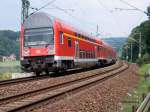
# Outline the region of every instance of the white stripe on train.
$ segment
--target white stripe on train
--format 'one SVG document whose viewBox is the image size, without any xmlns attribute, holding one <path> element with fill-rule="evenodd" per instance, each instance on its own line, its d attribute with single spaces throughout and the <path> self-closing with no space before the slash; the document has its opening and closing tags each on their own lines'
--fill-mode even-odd
<svg viewBox="0 0 150 112">
<path fill-rule="evenodd" d="M 61 60 L 74 60 L 76 62 L 95 62 L 99 60 L 105 60 L 105 58 L 101 58 L 93 59 L 80 59 L 70 56 L 55 56 L 55 59 L 56 61 Z M 107 58 L 106 60 L 108 60 Z"/>
</svg>

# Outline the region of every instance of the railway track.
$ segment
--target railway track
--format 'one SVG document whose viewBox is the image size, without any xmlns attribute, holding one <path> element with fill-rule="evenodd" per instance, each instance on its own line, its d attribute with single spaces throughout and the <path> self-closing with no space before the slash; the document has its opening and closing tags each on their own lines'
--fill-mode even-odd
<svg viewBox="0 0 150 112">
<path fill-rule="evenodd" d="M 13 79 L 0 81 L 0 87 L 7 86 L 14 84 L 19 84 L 20 83 L 27 82 L 35 80 L 40 80 L 50 77 L 46 75 L 40 75 L 42 76 L 37 76 L 39 77 L 35 76 L 28 77 Z"/>
<path fill-rule="evenodd" d="M 26 77 L 14 79 L 4 80 L 0 81 L 0 87 L 2 87 L 12 85 L 23 83 L 34 81 L 46 79 L 52 77 L 50 76 L 60 75 L 60 76 L 65 73 L 59 73 L 57 73 L 57 75 L 56 74 L 52 73 L 53 74 L 48 75 L 44 75 L 36 76 Z M 64 74 L 68 75 L 68 74 L 77 73 L 83 71 L 82 69 L 74 69 L 76 70 L 68 71 L 66 73 Z"/>
<path fill-rule="evenodd" d="M 93 86 L 96 84 L 103 82 L 116 76 L 120 74 L 119 73 L 127 69 L 128 67 L 128 65 L 124 63 L 122 67 L 110 70 L 106 72 L 106 71 L 100 74 L 98 72 L 96 75 L 96 73 L 89 77 L 87 77 L 71 81 L 56 85 L 48 87 L 38 90 L 32 91 L 22 94 L 5 98 L 0 100 L 0 110 L 5 111 L 11 112 L 16 111 L 29 111 L 33 109 L 37 108 L 43 105 L 55 103 L 55 102 L 60 100 L 64 98 L 69 95 L 69 94 L 73 94 L 77 93 L 82 90 Z M 66 95 L 67 93 L 68 95 Z"/>
<path fill-rule="evenodd" d="M 6 80 L 0 81 L 0 87 L 2 87 L 12 85 L 23 83 L 34 81 L 46 79 L 51 77 L 48 75 L 42 75 L 40 76 L 34 76 L 21 78 Z M 75 70 L 67 71 L 66 71 L 65 75 L 68 75 L 82 72 L 85 70 L 82 69 L 73 69 Z M 65 73 L 57 73 L 57 75 L 53 73 L 52 72 L 51 76 L 56 76 L 54 75 L 59 76 L 61 76 Z M 87 69 L 87 71 L 93 70 L 91 69 Z M 116 69 L 115 67 L 114 69 Z"/>
<path fill-rule="evenodd" d="M 150 91 L 147 96 L 139 107 L 136 112 L 149 112 L 150 110 Z"/>
</svg>

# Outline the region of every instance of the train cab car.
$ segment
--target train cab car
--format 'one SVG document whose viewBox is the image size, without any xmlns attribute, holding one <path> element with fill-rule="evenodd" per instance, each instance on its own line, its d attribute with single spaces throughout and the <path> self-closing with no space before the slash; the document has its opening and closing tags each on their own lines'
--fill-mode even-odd
<svg viewBox="0 0 150 112">
<path fill-rule="evenodd" d="M 45 70 L 47 73 L 48 71 L 47 67 L 55 65 L 54 64 L 54 57 L 55 53 L 54 42 L 54 31 L 53 18 L 50 18 L 47 14 L 43 13 L 37 13 L 39 14 L 34 14 L 27 18 L 23 25 L 22 24 L 21 33 L 21 65 L 23 70 L 28 71 L 32 71 L 37 73 L 38 74 L 43 70 Z"/>
<path fill-rule="evenodd" d="M 108 46 L 104 45 L 102 41 L 99 39 L 90 35 L 77 30 L 69 25 L 66 24 L 60 20 L 51 16 L 46 13 L 35 13 L 27 18 L 22 26 L 21 31 L 21 51 L 21 66 L 23 70 L 27 71 L 34 72 L 38 75 L 42 72 L 44 71 L 47 73 L 54 71 L 67 70 L 67 69 L 79 67 L 84 68 L 90 67 L 98 65 L 100 66 L 103 60 L 107 61 L 108 55 L 112 52 L 112 48 L 108 53 Z M 113 55 L 112 58 L 116 58 Z"/>
</svg>

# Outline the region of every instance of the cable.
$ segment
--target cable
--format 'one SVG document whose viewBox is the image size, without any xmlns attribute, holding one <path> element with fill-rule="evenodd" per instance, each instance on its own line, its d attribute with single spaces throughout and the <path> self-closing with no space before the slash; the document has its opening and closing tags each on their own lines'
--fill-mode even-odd
<svg viewBox="0 0 150 112">
<path fill-rule="evenodd" d="M 53 0 L 49 2 L 40 8 L 38 10 L 37 7 L 35 12 L 34 10 L 34 12 L 29 15 L 31 15 L 45 8 L 55 2 L 57 0 Z"/>
<path fill-rule="evenodd" d="M 123 0 L 120 0 L 121 2 L 137 10 L 148 15 L 149 14 L 145 11 L 143 11 L 143 10 L 138 8 L 131 4 L 130 4 L 127 2 Z"/>
<path fill-rule="evenodd" d="M 53 4 L 52 6 L 56 9 L 57 9 L 63 12 L 74 19 L 75 20 L 79 23 L 82 24 L 84 23 L 87 24 L 86 22 L 78 18 L 70 13 L 67 13 L 69 12 Z M 91 29 L 91 28 L 90 27 L 90 29 Z M 92 29 L 93 31 L 93 28 Z"/>
<path fill-rule="evenodd" d="M 88 24 L 84 21 L 81 21 L 81 20 L 77 18 L 73 15 L 67 12 L 66 10 L 55 5 L 51 5 L 53 6 L 57 9 L 63 12 L 71 17 L 77 21 L 81 24 L 81 23 L 84 24 L 82 23 Z M 49 2 L 45 5 L 38 9 L 36 8 L 31 7 L 31 9 L 37 10 L 35 11 L 34 12 L 29 15 L 31 15 L 43 9 L 52 4 L 52 3 L 56 1 L 57 0 L 53 0 Z M 93 27 L 94 27 L 94 26 L 93 25 Z M 91 29 L 91 28 L 90 27 L 90 29 Z M 92 29 L 93 31 L 93 28 Z"/>
<path fill-rule="evenodd" d="M 98 3 L 107 10 L 109 10 L 107 11 L 111 13 L 112 11 L 107 8 L 100 0 L 97 0 Z"/>
<path fill-rule="evenodd" d="M 81 14 L 82 15 L 82 19 L 79 19 L 82 20 L 82 24 L 83 24 L 83 21 L 86 24 L 86 26 L 88 26 L 88 28 L 90 28 L 91 30 L 93 30 L 92 32 L 93 32 L 94 35 L 96 35 L 94 33 L 95 32 L 93 29 L 95 29 L 96 27 L 95 26 L 97 25 L 94 23 L 90 21 L 89 21 L 89 18 L 87 22 L 87 18 L 85 18 L 87 14 L 83 8 L 84 6 L 80 6 L 79 2 L 78 1 L 72 2 L 70 4 L 73 4 L 73 5 L 76 4 L 75 6 L 77 6 L 76 8 L 78 9 L 78 10 Z M 69 3 L 67 2 L 67 3 Z M 79 6 L 80 6 L 80 7 Z M 84 15 L 84 16 L 83 16 Z M 95 25 L 94 24 L 95 24 Z"/>
<path fill-rule="evenodd" d="M 138 10 L 137 10 L 138 8 L 137 9 L 134 5 L 132 8 L 134 9 L 129 9 L 119 8 L 115 8 L 116 10 L 123 11 L 123 10 L 132 11 L 133 10 L 134 11 L 138 11 L 141 9 Z M 138 22 L 142 21 L 140 20 L 143 19 L 143 18 L 145 14 L 146 13 L 143 14 L 144 11 L 143 11 L 141 16 L 139 18 L 136 23 L 137 23 L 137 24 L 133 25 L 134 27 L 138 24 L 140 23 Z M 112 4 L 114 4 L 113 2 Z M 147 5 L 146 3 L 145 5 Z M 141 12 L 143 10 L 140 11 Z M 120 1 L 121 0 L 119 0 L 119 1 Z M 125 2 L 126 1 L 124 1 L 124 2 Z M 122 1 L 123 1 L 123 0 L 122 0 Z"/>
<path fill-rule="evenodd" d="M 100 0 L 97 0 L 97 1 L 101 6 L 105 8 L 105 10 L 106 10 L 110 13 L 113 18 L 115 23 L 118 27 L 118 30 L 124 34 L 126 35 L 128 34 L 124 31 L 123 30 L 121 26 L 118 22 L 117 18 L 112 14 L 112 10 L 109 10 L 109 8 L 103 4 Z"/>
<path fill-rule="evenodd" d="M 74 9 L 66 9 L 62 8 L 60 9 L 65 11 L 68 10 L 69 11 L 74 12 Z M 57 8 L 55 8 L 44 8 L 47 9 L 52 9 L 50 10 L 55 9 Z"/>
<path fill-rule="evenodd" d="M 138 20 L 136 25 L 139 24 L 139 23 L 143 18 L 145 15 L 143 13 L 142 15 Z"/>
</svg>

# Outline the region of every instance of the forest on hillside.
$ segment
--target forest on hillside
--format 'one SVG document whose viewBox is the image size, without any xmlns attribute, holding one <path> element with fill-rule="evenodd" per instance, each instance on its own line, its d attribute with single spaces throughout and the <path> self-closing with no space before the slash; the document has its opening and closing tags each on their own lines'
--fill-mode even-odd
<svg viewBox="0 0 150 112">
<path fill-rule="evenodd" d="M 18 58 L 19 56 L 19 32 L 17 32 L 9 30 L 1 30 L 0 33 L 0 56 L 8 56 L 12 54 L 15 54 Z"/>
</svg>

